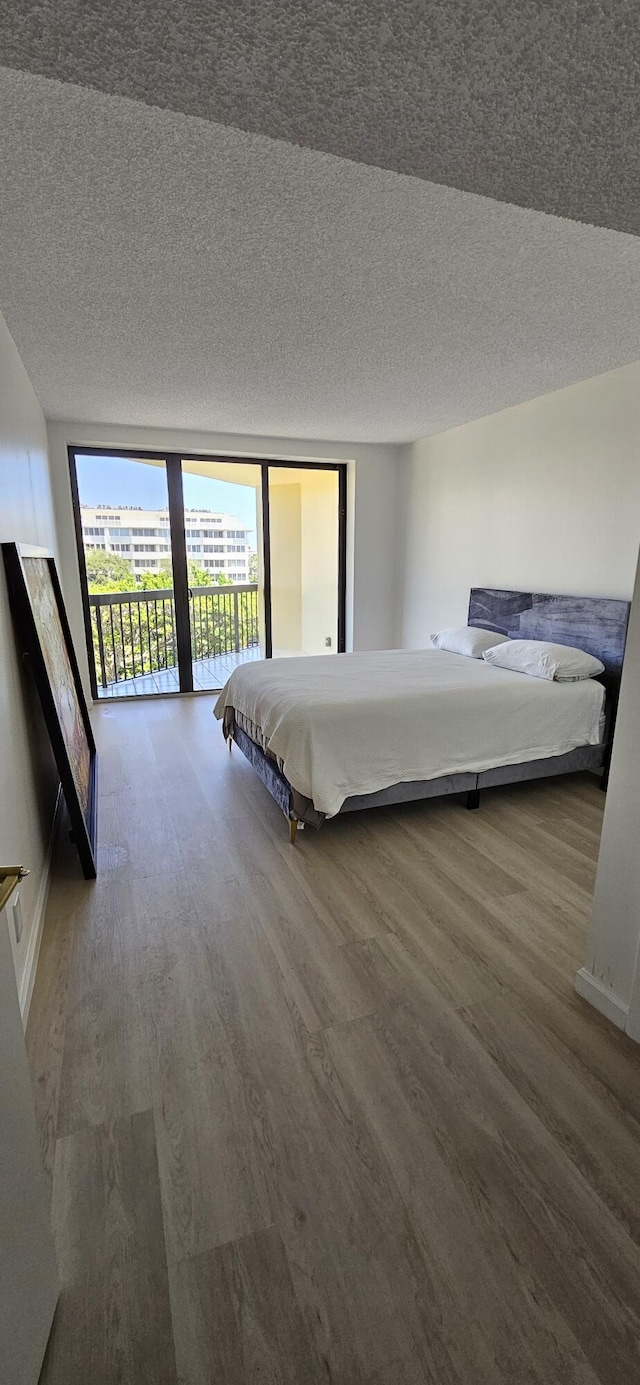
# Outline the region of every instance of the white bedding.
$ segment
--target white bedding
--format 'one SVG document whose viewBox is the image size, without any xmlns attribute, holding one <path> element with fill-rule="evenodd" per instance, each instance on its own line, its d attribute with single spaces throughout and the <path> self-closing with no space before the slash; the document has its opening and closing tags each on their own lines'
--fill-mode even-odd
<svg viewBox="0 0 640 1385">
<path fill-rule="evenodd" d="M 435 649 L 412 651 L 387 651 L 250 662 L 236 669 L 218 698 L 214 714 L 221 719 L 226 707 L 233 707 L 261 729 L 269 748 L 278 759 L 290 784 L 328 816 L 336 815 L 346 798 L 378 791 L 396 784 L 561 755 L 581 745 L 598 745 L 604 687 L 593 680 L 561 684 L 490 666 L 486 662 Z"/>
</svg>

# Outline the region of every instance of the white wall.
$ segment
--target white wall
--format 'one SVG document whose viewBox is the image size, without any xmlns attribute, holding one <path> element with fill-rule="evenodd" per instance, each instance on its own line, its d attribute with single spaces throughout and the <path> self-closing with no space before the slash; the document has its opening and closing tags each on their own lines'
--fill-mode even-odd
<svg viewBox="0 0 640 1385">
<path fill-rule="evenodd" d="M 587 959 L 576 980 L 577 991 L 640 1042 L 640 970 L 637 964 L 640 933 L 640 732 L 640 568 L 639 564 L 627 641 L 609 785 L 606 801 Z"/>
<path fill-rule="evenodd" d="M 396 603 L 395 529 L 396 525 L 399 449 L 391 446 L 317 442 L 270 437 L 239 436 L 161 429 L 75 423 L 50 423 L 49 438 L 57 526 L 60 544 L 62 580 L 69 617 L 87 693 L 89 689 L 87 661 L 68 473 L 67 444 L 183 451 L 191 455 L 208 452 L 249 459 L 345 460 L 349 463 L 348 498 L 347 608 L 347 647 L 361 650 L 390 647 L 394 643 Z"/>
<path fill-rule="evenodd" d="M 307 473 L 301 485 L 301 523 L 302 529 L 301 562 L 302 610 L 301 648 L 308 654 L 326 654 L 337 649 L 338 576 L 337 569 L 338 541 L 339 537 L 337 496 L 338 482 L 336 472 L 319 474 Z M 327 648 L 326 639 L 331 638 L 331 646 Z M 395 532 L 391 537 L 395 543 Z"/>
<path fill-rule="evenodd" d="M 640 535 L 640 362 L 403 448 L 402 495 L 400 510 L 397 630 L 399 643 L 419 648 L 433 629 L 466 621 L 469 588 L 473 585 L 626 598 L 631 597 Z"/>
<path fill-rule="evenodd" d="M 271 546 L 272 635 L 274 649 L 295 653 L 301 649 L 302 602 L 301 583 L 301 488 L 298 483 L 269 486 L 269 522 Z"/>
<path fill-rule="evenodd" d="M 23 1012 L 26 1007 L 29 974 L 43 916 L 48 878 L 48 851 L 58 782 L 39 709 L 32 695 L 25 705 L 30 682 L 22 676 L 11 624 L 3 565 L 0 561 L 0 863 L 25 863 L 33 872 L 20 888 L 24 922 L 22 941 L 17 947 L 5 910 L 0 915 L 0 1257 L 0 1379 L 15 1385 L 36 1385 L 57 1297 L 56 1268 L 16 983 L 20 989 Z M 17 540 L 56 549 L 48 468 L 46 430 L 43 415 L 3 319 L 0 315 L 0 541 Z"/>
<path fill-rule="evenodd" d="M 39 707 L 28 678 L 24 676 L 15 646 L 3 565 L 0 561 L 0 864 L 22 863 L 32 872 L 20 888 L 24 927 L 20 944 L 16 943 L 12 926 L 10 932 L 16 975 L 23 1011 L 26 1005 L 34 955 L 45 905 L 48 880 L 48 854 L 58 783 L 58 779 Z M 43 414 L 3 318 L 0 315 L 0 541 L 20 541 L 56 550 L 56 537 L 49 474 L 46 425 Z M 8 927 L 8 910 L 0 919 L 0 926 Z"/>
</svg>

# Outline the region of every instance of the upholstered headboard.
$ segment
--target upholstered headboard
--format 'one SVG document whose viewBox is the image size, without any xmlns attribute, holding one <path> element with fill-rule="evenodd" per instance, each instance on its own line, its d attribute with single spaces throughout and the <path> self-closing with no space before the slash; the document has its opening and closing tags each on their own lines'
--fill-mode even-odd
<svg viewBox="0 0 640 1385">
<path fill-rule="evenodd" d="M 514 639 L 543 640 L 578 647 L 600 659 L 604 665 L 608 683 L 619 681 L 624 654 L 630 603 L 622 600 L 546 594 L 494 589 L 474 588 L 470 590 L 468 625 L 497 631 Z"/>
</svg>

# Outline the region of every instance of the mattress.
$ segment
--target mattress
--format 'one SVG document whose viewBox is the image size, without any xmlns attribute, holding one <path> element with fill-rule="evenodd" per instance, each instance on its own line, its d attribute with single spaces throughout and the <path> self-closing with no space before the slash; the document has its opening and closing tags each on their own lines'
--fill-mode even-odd
<svg viewBox="0 0 640 1385">
<path fill-rule="evenodd" d="M 233 709 L 250 733 L 277 761 L 292 786 L 326 816 L 336 815 L 347 798 L 379 792 L 391 786 L 559 756 L 583 745 L 598 745 L 605 689 L 595 680 L 561 684 L 490 666 L 484 662 L 438 649 L 411 651 L 388 651 L 250 662 L 236 669 L 218 698 L 214 714 L 221 719 Z"/>
</svg>

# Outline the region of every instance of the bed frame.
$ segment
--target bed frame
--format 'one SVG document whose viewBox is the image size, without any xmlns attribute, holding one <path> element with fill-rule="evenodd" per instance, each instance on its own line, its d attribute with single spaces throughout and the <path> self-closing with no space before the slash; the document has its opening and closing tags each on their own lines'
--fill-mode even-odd
<svg viewBox="0 0 640 1385">
<path fill-rule="evenodd" d="M 601 771 L 601 788 L 607 787 L 620 681 L 630 607 L 627 601 L 481 588 L 471 588 L 467 624 L 497 632 L 510 638 L 543 640 L 578 647 L 600 659 L 605 668 L 600 680 L 606 687 L 606 714 L 604 739 L 598 746 L 583 746 L 564 755 L 490 769 L 477 773 L 460 773 L 432 780 L 397 784 L 379 792 L 347 798 L 339 813 L 420 800 L 455 793 L 466 793 L 466 808 L 478 809 L 482 788 L 581 771 Z M 311 802 L 292 787 L 277 764 L 236 722 L 232 709 L 226 709 L 224 727 L 230 749 L 235 740 L 289 821 L 290 841 L 294 845 L 299 824 L 319 827 L 324 819 Z"/>
</svg>

